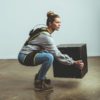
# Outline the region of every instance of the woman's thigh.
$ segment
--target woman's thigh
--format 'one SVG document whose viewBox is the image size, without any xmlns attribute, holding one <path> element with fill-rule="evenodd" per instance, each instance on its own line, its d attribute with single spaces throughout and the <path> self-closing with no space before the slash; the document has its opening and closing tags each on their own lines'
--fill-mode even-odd
<svg viewBox="0 0 100 100">
<path fill-rule="evenodd" d="M 47 52 L 40 52 L 39 54 L 38 52 L 34 58 L 34 63 L 37 64 L 42 64 L 43 62 L 48 61 L 53 62 L 54 57 L 53 56 L 51 53 Z"/>
</svg>

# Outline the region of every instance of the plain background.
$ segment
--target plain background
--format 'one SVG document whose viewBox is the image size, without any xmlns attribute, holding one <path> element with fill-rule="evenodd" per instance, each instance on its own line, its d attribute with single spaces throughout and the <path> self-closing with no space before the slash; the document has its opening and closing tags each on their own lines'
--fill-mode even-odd
<svg viewBox="0 0 100 100">
<path fill-rule="evenodd" d="M 87 45 L 87 52 L 88 56 L 100 56 L 100 0 L 0 0 L 0 59 L 10 59 L 17 58 L 18 53 L 26 39 L 28 38 L 28 34 L 31 28 L 32 29 L 35 25 L 40 24 L 45 24 L 47 19 L 46 14 L 49 11 L 53 11 L 61 16 L 62 25 L 60 30 L 55 32 L 54 31 L 53 37 L 57 46 L 58 44 L 77 43 L 86 43 Z"/>
</svg>

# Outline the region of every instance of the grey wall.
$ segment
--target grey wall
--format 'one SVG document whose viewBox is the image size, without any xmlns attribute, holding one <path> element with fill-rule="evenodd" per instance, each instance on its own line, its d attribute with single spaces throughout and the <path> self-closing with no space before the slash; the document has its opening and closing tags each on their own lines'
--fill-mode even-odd
<svg viewBox="0 0 100 100">
<path fill-rule="evenodd" d="M 62 24 L 62 25 L 61 29 L 53 34 L 56 44 L 67 43 L 86 43 L 87 45 L 88 56 L 100 56 L 100 47 L 99 43 L 100 35 L 100 0 L 0 0 L 0 56 L 1 60 L 3 57 L 4 59 L 9 58 L 17 58 L 18 53 L 22 46 L 25 40 L 27 39 L 29 30 L 35 25 L 38 24 L 45 24 L 46 19 L 46 15 L 47 11 L 51 10 L 56 12 L 57 13 L 61 16 Z"/>
</svg>

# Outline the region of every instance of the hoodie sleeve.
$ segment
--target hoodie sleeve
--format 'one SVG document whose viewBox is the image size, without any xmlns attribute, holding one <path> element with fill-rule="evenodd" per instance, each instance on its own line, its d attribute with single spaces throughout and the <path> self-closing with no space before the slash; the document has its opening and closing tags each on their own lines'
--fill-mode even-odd
<svg viewBox="0 0 100 100">
<path fill-rule="evenodd" d="M 41 37 L 41 44 L 45 50 L 46 50 L 53 54 L 56 59 L 60 62 L 66 65 L 73 65 L 74 64 L 74 60 L 66 54 L 62 54 L 55 44 L 53 39 L 50 35 L 46 34 L 42 34 Z"/>
</svg>

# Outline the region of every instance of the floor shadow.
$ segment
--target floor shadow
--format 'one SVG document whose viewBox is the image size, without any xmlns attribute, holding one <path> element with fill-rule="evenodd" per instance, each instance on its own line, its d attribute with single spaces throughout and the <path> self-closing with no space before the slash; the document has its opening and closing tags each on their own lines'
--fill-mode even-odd
<svg viewBox="0 0 100 100">
<path fill-rule="evenodd" d="M 64 88 L 70 89 L 77 88 L 80 84 L 80 82 L 78 81 L 67 81 L 57 80 L 53 80 L 53 84 L 55 87 Z"/>
<path fill-rule="evenodd" d="M 51 95 L 53 92 L 53 90 L 50 90 L 46 91 L 34 91 L 35 96 L 36 100 L 51 100 Z"/>
</svg>

